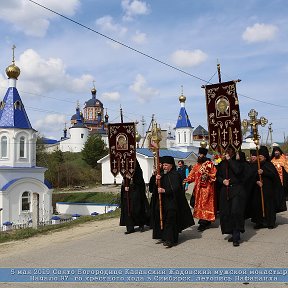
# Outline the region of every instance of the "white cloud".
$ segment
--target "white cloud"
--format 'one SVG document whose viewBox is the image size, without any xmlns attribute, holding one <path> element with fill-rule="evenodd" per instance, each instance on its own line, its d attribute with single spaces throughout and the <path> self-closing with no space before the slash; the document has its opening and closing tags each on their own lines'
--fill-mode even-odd
<svg viewBox="0 0 288 288">
<path fill-rule="evenodd" d="M 137 31 L 136 32 L 134 36 L 132 36 L 133 43 L 134 41 L 137 44 L 143 44 L 147 42 L 147 35 L 144 33 Z"/>
<path fill-rule="evenodd" d="M 207 58 L 207 54 L 206 54 L 202 51 L 198 49 L 192 51 L 186 50 L 178 50 L 174 52 L 171 56 L 171 61 L 176 65 L 182 67 L 191 67 L 196 66 L 204 62 Z"/>
<path fill-rule="evenodd" d="M 109 100 L 112 101 L 117 101 L 120 97 L 120 93 L 118 92 L 105 92 L 102 94 L 102 98 L 109 101 Z"/>
<path fill-rule="evenodd" d="M 146 15 L 150 12 L 150 8 L 146 2 L 138 0 L 122 0 L 121 4 L 125 14 L 123 18 L 125 19 L 123 20 L 130 20 L 134 18 L 135 16 L 140 15 Z"/>
<path fill-rule="evenodd" d="M 26 35 L 38 37 L 43 37 L 46 33 L 50 23 L 51 19 L 57 17 L 57 15 L 46 10 L 28 1 L 24 0 L 0 0 L 1 9 L 0 10 L 0 20 L 2 20 L 13 25 L 13 28 L 19 31 L 23 31 Z M 49 7 L 49 8 L 67 16 L 73 16 L 80 4 L 80 0 L 38 0 L 39 4 Z"/>
<path fill-rule="evenodd" d="M 133 84 L 129 86 L 129 89 L 133 92 L 135 93 L 138 98 L 139 102 L 144 103 L 150 101 L 151 98 L 159 94 L 159 91 L 153 88 L 147 86 L 147 82 L 145 78 L 140 74 L 138 74 L 135 79 Z"/>
<path fill-rule="evenodd" d="M 96 20 L 96 24 L 102 31 L 117 35 L 118 36 L 123 36 L 126 34 L 127 30 L 127 28 L 118 24 L 114 22 L 113 18 L 109 15 L 107 15 Z"/>
<path fill-rule="evenodd" d="M 272 40 L 276 35 L 278 30 L 277 26 L 273 25 L 263 24 L 257 23 L 252 26 L 246 28 L 246 29 L 242 35 L 243 40 L 244 40 L 249 43 L 263 42 Z"/>
<path fill-rule="evenodd" d="M 63 127 L 64 129 L 64 124 L 66 121 L 66 117 L 65 115 L 57 114 L 49 114 L 42 118 L 38 119 L 34 124 L 33 122 L 33 128 L 39 131 L 52 132 L 57 132 L 59 131 L 59 127 Z"/>
<path fill-rule="evenodd" d="M 58 58 L 52 58 L 46 59 L 42 58 L 37 52 L 32 49 L 28 49 L 21 54 L 19 60 L 16 60 L 16 65 L 20 68 L 21 72 L 19 79 L 18 86 L 24 91 L 28 91 L 32 93 L 37 93 L 41 94 L 47 92 L 58 90 L 66 91 L 76 93 L 82 92 L 86 90 L 91 84 L 93 80 L 93 76 L 88 74 L 82 74 L 79 78 L 75 78 L 68 74 L 66 70 L 66 67 L 62 60 Z"/>
</svg>

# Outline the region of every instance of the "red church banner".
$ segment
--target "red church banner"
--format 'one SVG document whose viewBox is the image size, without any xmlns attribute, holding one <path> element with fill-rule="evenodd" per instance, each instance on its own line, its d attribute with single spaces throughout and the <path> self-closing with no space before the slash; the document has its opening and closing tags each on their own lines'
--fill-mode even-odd
<svg viewBox="0 0 288 288">
<path fill-rule="evenodd" d="M 132 178 L 135 171 L 136 157 L 136 141 L 135 136 L 136 132 L 135 123 L 114 123 L 108 125 L 109 152 L 110 154 L 110 163 L 111 173 L 115 176 L 119 173 L 124 177 Z"/>
<path fill-rule="evenodd" d="M 233 80 L 229 82 L 226 82 L 217 84 L 207 85 L 205 87 L 206 101 L 208 122 L 209 138 L 209 145 L 213 150 L 221 153 L 226 150 L 229 144 L 233 146 L 236 150 L 240 149 L 242 142 L 242 136 L 240 115 L 239 104 L 238 98 L 236 90 L 236 84 Z"/>
</svg>

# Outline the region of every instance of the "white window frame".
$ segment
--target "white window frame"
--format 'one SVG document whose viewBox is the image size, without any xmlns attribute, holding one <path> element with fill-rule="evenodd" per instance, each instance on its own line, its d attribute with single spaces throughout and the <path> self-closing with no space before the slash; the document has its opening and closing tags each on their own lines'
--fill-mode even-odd
<svg viewBox="0 0 288 288">
<path fill-rule="evenodd" d="M 30 212 L 31 210 L 31 193 L 28 191 L 24 191 L 21 196 L 21 212 Z M 28 205 L 28 208 L 30 209 L 25 209 L 24 211 L 23 207 L 23 200 L 27 201 L 28 202 L 24 204 Z M 28 194 L 24 196 L 25 193 L 26 193 Z"/>
<path fill-rule="evenodd" d="M 4 159 L 2 158 L 7 159 L 8 157 L 8 137 L 6 135 L 2 135 L 4 136 L 1 136 L 1 142 L 0 146 L 1 144 L 1 149 L 0 154 L 1 152 L 1 158 Z M 4 154 L 3 151 L 5 146 L 6 148 L 6 155 L 2 155 Z M 4 138 L 6 138 L 6 142 L 4 146 L 3 143 L 4 145 L 3 141 Z"/>
</svg>

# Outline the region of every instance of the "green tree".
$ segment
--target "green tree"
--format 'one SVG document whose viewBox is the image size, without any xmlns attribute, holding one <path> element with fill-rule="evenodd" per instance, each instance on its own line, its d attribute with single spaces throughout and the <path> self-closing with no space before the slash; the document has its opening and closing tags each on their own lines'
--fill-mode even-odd
<svg viewBox="0 0 288 288">
<path fill-rule="evenodd" d="M 109 153 L 105 143 L 104 142 L 99 134 L 93 134 L 88 137 L 88 138 L 82 151 L 81 150 L 83 160 L 89 165 L 94 168 L 98 167 L 97 166 L 97 161 Z"/>
<path fill-rule="evenodd" d="M 36 146 L 36 166 L 45 167 L 49 166 L 48 165 L 48 154 L 45 150 L 45 146 L 43 141 L 43 137 L 39 134 L 37 135 Z"/>
</svg>

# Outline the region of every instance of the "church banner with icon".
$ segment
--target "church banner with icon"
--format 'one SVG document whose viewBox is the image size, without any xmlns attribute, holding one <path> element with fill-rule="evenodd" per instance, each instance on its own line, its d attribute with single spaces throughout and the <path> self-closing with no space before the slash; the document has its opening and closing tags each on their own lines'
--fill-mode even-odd
<svg viewBox="0 0 288 288">
<path fill-rule="evenodd" d="M 136 130 L 135 123 L 114 123 L 108 125 L 108 134 L 109 144 L 110 162 L 111 172 L 115 177 L 119 172 L 123 177 L 132 178 L 135 171 L 136 157 L 136 140 L 135 136 L 136 134 Z"/>
<path fill-rule="evenodd" d="M 236 85 L 235 81 L 229 81 L 231 82 L 226 82 L 215 84 L 205 86 L 206 102 L 208 122 L 209 138 L 209 145 L 213 151 L 217 151 L 221 153 L 226 150 L 229 145 L 231 145 L 237 150 L 241 149 L 242 139 L 241 123 L 240 116 L 239 103 L 237 94 L 236 89 Z"/>
</svg>

